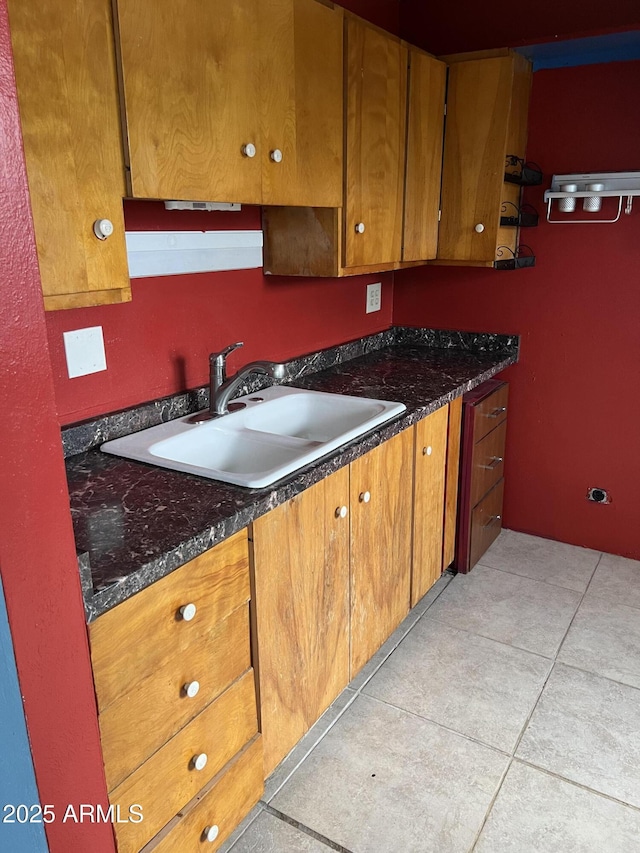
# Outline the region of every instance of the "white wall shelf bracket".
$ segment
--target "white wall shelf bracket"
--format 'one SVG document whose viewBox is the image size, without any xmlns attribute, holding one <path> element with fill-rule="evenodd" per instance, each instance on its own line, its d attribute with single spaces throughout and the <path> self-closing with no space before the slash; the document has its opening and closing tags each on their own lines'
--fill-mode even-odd
<svg viewBox="0 0 640 853">
<path fill-rule="evenodd" d="M 553 175 L 551 188 L 545 191 L 544 198 L 547 205 L 547 221 L 553 224 L 611 224 L 619 221 L 623 208 L 623 201 L 626 197 L 625 214 L 631 214 L 634 197 L 640 196 L 640 171 L 628 172 L 585 173 Z M 605 219 L 576 219 L 567 217 L 561 218 L 564 213 L 572 213 L 575 209 L 575 203 L 570 210 L 564 212 L 558 204 L 556 218 L 552 218 L 552 205 L 554 200 L 569 199 L 573 200 L 584 199 L 598 199 L 601 198 L 619 198 L 617 215 L 613 218 Z M 570 191 L 563 191 L 563 186 L 572 185 L 577 189 Z M 595 184 L 602 185 L 602 189 L 596 190 L 591 187 Z"/>
</svg>

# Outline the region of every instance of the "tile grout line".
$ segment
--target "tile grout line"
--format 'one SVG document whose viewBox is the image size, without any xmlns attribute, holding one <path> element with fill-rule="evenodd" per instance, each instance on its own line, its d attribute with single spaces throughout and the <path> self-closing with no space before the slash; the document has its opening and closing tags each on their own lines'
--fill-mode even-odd
<svg viewBox="0 0 640 853">
<path fill-rule="evenodd" d="M 556 583 L 552 583 L 548 580 L 523 574 L 504 568 L 490 565 L 489 563 L 484 563 L 481 558 L 476 565 L 483 568 L 487 568 L 517 577 L 539 582 L 556 589 L 562 589 L 575 592 L 580 594 L 580 590 L 573 587 L 562 586 Z M 604 552 L 598 552 L 600 556 L 596 562 L 596 565 L 590 576 L 586 589 L 590 583 L 594 573 L 602 558 Z M 581 547 L 579 546 L 571 546 L 574 547 Z"/>
<path fill-rule="evenodd" d="M 269 805 L 265 805 L 264 811 L 306 834 L 312 838 L 320 842 L 329 848 L 340 853 L 353 853 L 349 849 L 332 840 L 302 823 Z"/>
<path fill-rule="evenodd" d="M 539 652 L 537 652 L 497 639 L 475 631 L 452 624 L 436 616 L 431 616 L 431 619 L 439 624 L 455 630 L 460 631 L 473 637 L 478 637 L 497 644 L 509 649 L 519 651 L 536 657 L 550 663 L 554 663 L 554 658 L 543 655 Z"/>
<path fill-rule="evenodd" d="M 608 681 L 619 686 L 633 690 L 640 690 L 640 685 L 634 685 L 602 674 L 561 660 L 554 662 L 563 666 L 584 674 L 590 675 L 596 678 Z"/>
<path fill-rule="evenodd" d="M 572 617 L 552 659 L 552 665 L 535 702 L 522 728 L 514 749 L 513 756 L 515 756 L 533 715 L 540 702 L 543 693 L 558 661 L 558 655 L 562 648 L 564 642 L 574 622 L 580 607 L 586 595 L 592 579 L 603 556 L 602 552 L 594 569 Z"/>
<path fill-rule="evenodd" d="M 511 766 L 516 759 L 516 753 L 533 715 L 538 705 L 556 664 L 558 655 L 590 585 L 593 577 L 603 557 L 603 552 L 600 555 L 568 626 L 551 661 L 551 666 L 532 708 L 523 725 L 507 766 L 485 815 L 469 853 L 473 853 L 476 848 Z M 551 587 L 551 584 L 546 584 Z"/>
<path fill-rule="evenodd" d="M 500 792 L 507 775 L 514 761 L 514 756 L 511 756 L 503 773 L 497 787 L 485 813 L 484 817 L 476 833 L 473 843 L 469 849 L 469 853 L 473 853 L 475 850 L 480 839 L 482 833 Z"/>
<path fill-rule="evenodd" d="M 385 706 L 422 721 L 427 722 L 445 731 L 453 734 L 465 740 L 495 752 L 504 757 L 508 758 L 513 757 L 512 753 L 469 735 L 458 731 L 428 717 L 426 717 L 408 709 L 402 708 L 384 700 L 369 694 L 364 694 L 367 699 L 381 704 Z"/>
<path fill-rule="evenodd" d="M 603 798 L 613 803 L 627 807 L 639 813 L 640 813 L 640 805 L 635 805 L 598 790 L 590 787 L 574 780 L 537 765 L 526 759 L 518 758 L 514 756 L 514 760 L 534 770 L 542 773 L 566 783 L 586 792 Z"/>
</svg>

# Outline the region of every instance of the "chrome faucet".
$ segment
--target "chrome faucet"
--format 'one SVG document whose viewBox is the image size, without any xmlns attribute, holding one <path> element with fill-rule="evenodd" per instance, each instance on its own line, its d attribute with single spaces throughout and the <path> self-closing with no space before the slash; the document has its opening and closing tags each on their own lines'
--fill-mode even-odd
<svg viewBox="0 0 640 853">
<path fill-rule="evenodd" d="M 202 413 L 194 419 L 201 420 L 229 414 L 229 402 L 232 395 L 238 388 L 246 377 L 253 373 L 257 373 L 270 376 L 274 379 L 283 379 L 285 370 L 283 364 L 262 360 L 251 362 L 239 370 L 231 377 L 227 377 L 226 360 L 228 355 L 243 345 L 243 342 L 238 342 L 228 346 L 221 351 L 210 355 L 209 409 L 207 413 Z"/>
</svg>

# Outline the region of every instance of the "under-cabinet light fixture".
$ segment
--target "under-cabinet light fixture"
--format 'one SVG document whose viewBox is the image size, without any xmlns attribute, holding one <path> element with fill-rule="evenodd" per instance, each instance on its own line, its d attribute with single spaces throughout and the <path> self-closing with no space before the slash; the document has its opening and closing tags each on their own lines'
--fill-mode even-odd
<svg viewBox="0 0 640 853">
<path fill-rule="evenodd" d="M 226 211 L 239 212 L 241 209 L 241 205 L 237 203 L 207 202 L 201 201 L 192 201 L 168 200 L 164 202 L 165 209 L 170 210 L 210 211 Z"/>
</svg>

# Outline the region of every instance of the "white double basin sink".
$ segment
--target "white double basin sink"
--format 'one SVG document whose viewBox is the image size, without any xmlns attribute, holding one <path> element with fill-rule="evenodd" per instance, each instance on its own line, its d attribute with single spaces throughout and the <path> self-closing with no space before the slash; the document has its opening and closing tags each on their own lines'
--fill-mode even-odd
<svg viewBox="0 0 640 853">
<path fill-rule="evenodd" d="M 104 452 L 249 488 L 263 488 L 289 475 L 403 412 L 407 407 L 401 403 L 312 391 L 286 386 L 272 386 L 257 393 L 234 399 L 233 404 L 242 403 L 244 407 L 231 413 L 198 423 L 193 423 L 193 416 L 182 417 L 103 444 L 101 448 Z"/>
</svg>

